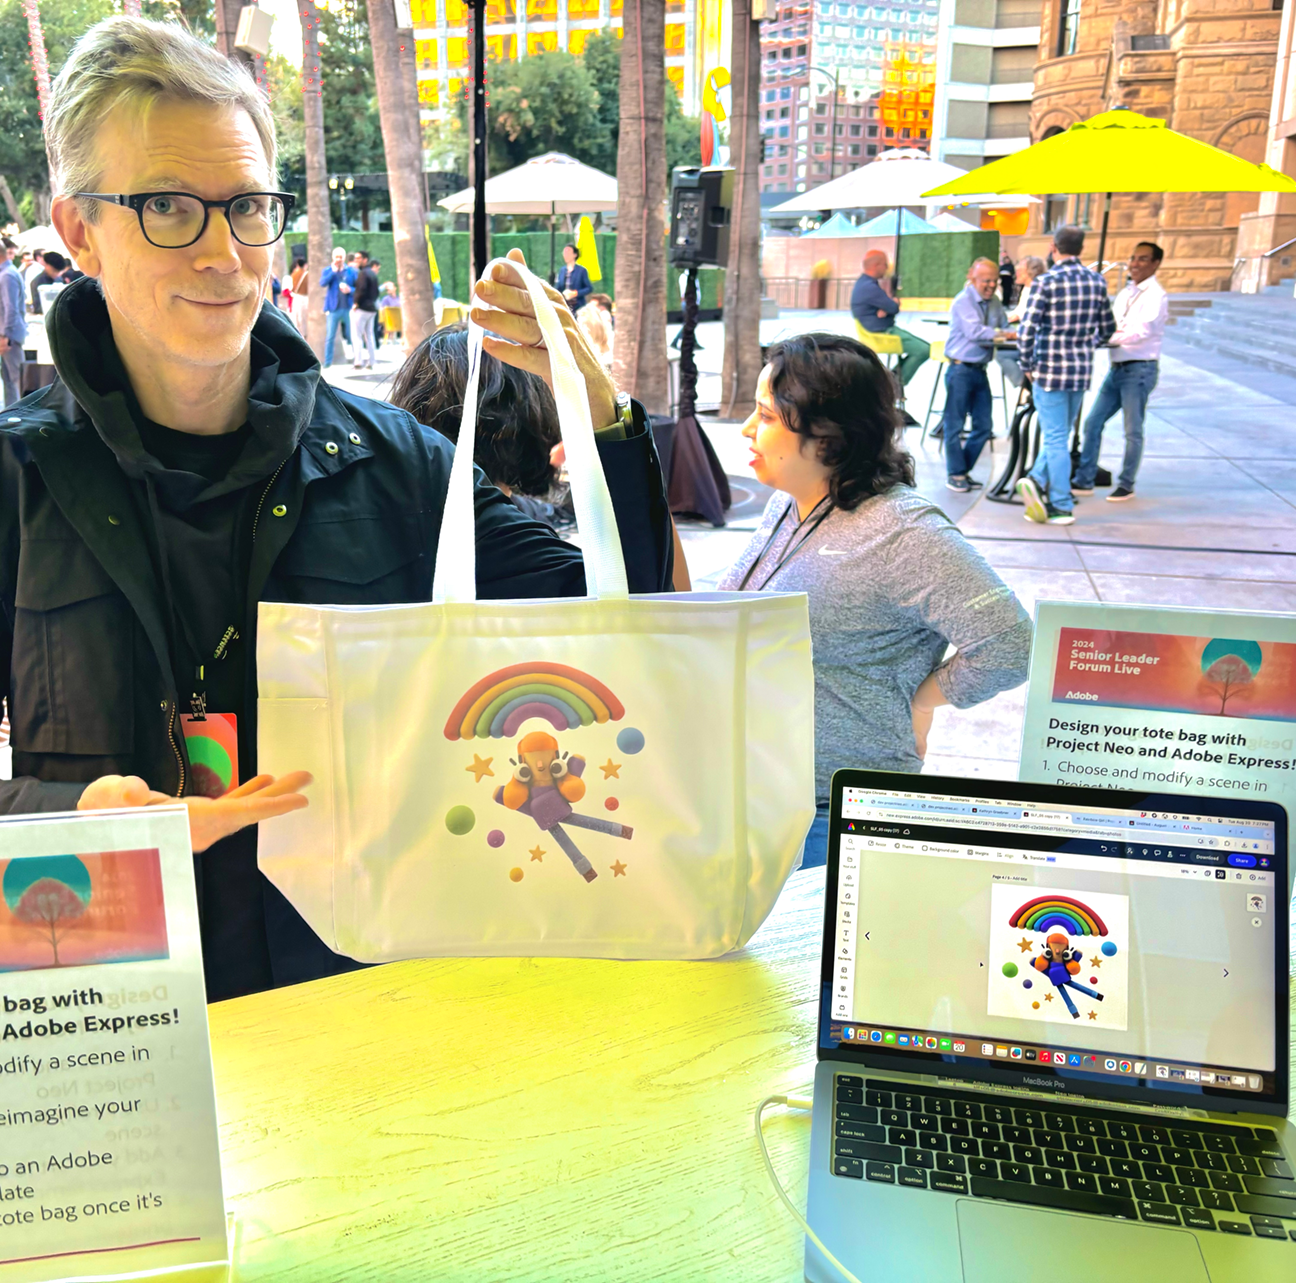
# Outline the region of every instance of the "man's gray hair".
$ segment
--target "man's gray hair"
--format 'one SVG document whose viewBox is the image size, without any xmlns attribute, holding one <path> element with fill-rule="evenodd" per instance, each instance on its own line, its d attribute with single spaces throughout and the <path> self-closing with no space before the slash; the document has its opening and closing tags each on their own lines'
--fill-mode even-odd
<svg viewBox="0 0 1296 1283">
<path fill-rule="evenodd" d="M 249 75 L 224 55 L 177 24 L 122 15 L 108 18 L 91 27 L 77 42 L 52 87 L 44 134 L 54 183 L 59 193 L 94 190 L 99 186 L 103 163 L 96 151 L 98 129 L 105 116 L 120 104 L 128 104 L 143 116 L 160 100 L 195 102 L 245 110 L 252 119 L 265 150 L 272 185 L 277 181 L 277 150 L 274 121 L 268 102 Z M 82 202 L 83 214 L 92 222 L 98 214 L 98 202 Z"/>
</svg>

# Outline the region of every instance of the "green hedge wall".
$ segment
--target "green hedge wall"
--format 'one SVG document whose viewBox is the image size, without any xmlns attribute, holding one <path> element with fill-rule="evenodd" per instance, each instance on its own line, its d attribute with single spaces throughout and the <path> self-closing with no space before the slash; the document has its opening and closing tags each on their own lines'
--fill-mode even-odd
<svg viewBox="0 0 1296 1283">
<path fill-rule="evenodd" d="M 444 296 L 462 301 L 468 299 L 470 275 L 470 238 L 467 232 L 431 233 L 430 240 L 437 261 Z M 543 278 L 551 275 L 550 238 L 547 232 L 497 233 L 491 237 L 491 254 L 501 256 L 516 247 L 522 249 L 528 264 Z M 395 279 L 394 240 L 390 232 L 335 231 L 331 243 L 352 252 L 363 248 L 381 261 L 383 279 Z M 595 290 L 615 297 L 616 233 L 595 233 L 602 279 L 595 284 Z M 724 270 L 705 268 L 699 274 L 699 307 L 710 308 L 721 307 Z M 680 307 L 678 282 L 679 269 L 667 266 L 667 308 L 672 311 Z M 561 265 L 561 248 L 568 238 L 559 233 L 553 243 Z"/>
<path fill-rule="evenodd" d="M 999 232 L 971 230 L 967 232 L 935 233 L 902 237 L 900 253 L 900 274 L 904 296 L 911 298 L 949 298 L 957 295 L 966 283 L 969 266 L 976 257 L 987 257 L 997 264 L 999 257 Z"/>
</svg>

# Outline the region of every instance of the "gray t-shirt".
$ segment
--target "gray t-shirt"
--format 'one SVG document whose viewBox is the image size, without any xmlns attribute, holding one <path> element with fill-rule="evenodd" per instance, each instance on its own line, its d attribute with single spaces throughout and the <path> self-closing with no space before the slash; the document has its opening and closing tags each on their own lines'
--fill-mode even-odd
<svg viewBox="0 0 1296 1283">
<path fill-rule="evenodd" d="M 908 486 L 898 485 L 849 512 L 833 507 L 816 527 L 814 513 L 800 529 L 795 502 L 784 492 L 774 494 L 748 547 L 718 583 L 721 589 L 763 589 L 808 593 L 815 677 L 816 787 L 818 801 L 828 801 L 833 770 L 848 767 L 918 772 L 923 766 L 914 742 L 910 705 L 917 688 L 934 669 L 945 697 L 956 707 L 970 707 L 1027 680 L 1032 629 L 1030 618 L 1014 595 L 939 508 Z M 956 652 L 943 659 L 950 644 Z"/>
</svg>

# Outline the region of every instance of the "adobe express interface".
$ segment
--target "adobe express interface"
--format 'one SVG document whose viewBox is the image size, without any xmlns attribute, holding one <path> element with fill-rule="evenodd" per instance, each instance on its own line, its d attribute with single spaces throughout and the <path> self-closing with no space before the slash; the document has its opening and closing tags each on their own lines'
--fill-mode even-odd
<svg viewBox="0 0 1296 1283">
<path fill-rule="evenodd" d="M 1272 823 L 1255 820 L 1009 802 L 981 797 L 844 789 L 829 1030 L 833 1043 L 869 1042 L 891 1051 L 925 1051 L 1114 1076 L 1266 1094 L 1275 1090 L 1275 932 L 1286 928 L 1285 887 Z"/>
</svg>

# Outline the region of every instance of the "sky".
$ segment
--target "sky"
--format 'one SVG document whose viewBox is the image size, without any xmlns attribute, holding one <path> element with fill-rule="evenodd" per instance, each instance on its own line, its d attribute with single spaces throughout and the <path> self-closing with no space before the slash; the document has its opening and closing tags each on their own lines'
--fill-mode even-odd
<svg viewBox="0 0 1296 1283">
<path fill-rule="evenodd" d="M 271 52 L 283 55 L 292 65 L 300 67 L 302 59 L 302 49 L 301 32 L 295 0 L 256 0 L 260 7 L 274 17 L 271 33 Z"/>
</svg>

